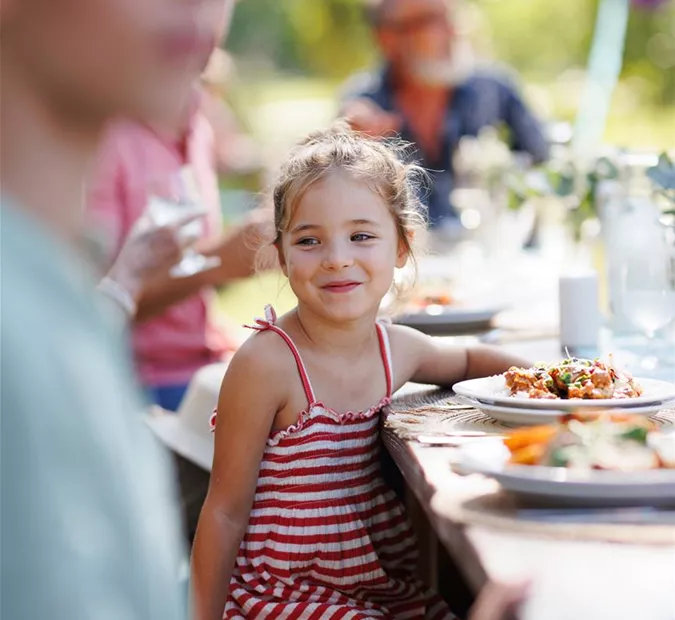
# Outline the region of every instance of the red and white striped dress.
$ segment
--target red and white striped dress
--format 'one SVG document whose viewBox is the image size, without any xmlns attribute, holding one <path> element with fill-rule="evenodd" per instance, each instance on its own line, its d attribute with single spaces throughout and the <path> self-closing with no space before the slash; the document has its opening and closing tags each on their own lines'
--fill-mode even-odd
<svg viewBox="0 0 675 620">
<path fill-rule="evenodd" d="M 381 477 L 378 430 L 379 412 L 389 403 L 392 392 L 392 369 L 387 330 L 379 323 L 377 327 L 387 387 L 387 395 L 368 411 L 339 414 L 317 400 L 298 350 L 288 335 L 274 324 L 273 310 L 265 321 L 258 319 L 255 330 L 273 330 L 286 342 L 295 358 L 308 403 L 295 425 L 270 435 L 260 467 L 258 484 L 247 530 L 240 547 L 230 585 L 230 591 L 223 618 L 329 620 L 357 620 L 367 618 L 408 619 L 453 619 L 444 602 L 416 579 L 417 543 L 401 502 Z"/>
</svg>

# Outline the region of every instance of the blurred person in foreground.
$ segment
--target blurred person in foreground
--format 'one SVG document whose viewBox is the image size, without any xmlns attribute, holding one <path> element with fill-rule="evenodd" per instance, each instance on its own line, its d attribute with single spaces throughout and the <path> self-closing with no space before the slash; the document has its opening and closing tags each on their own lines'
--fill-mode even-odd
<svg viewBox="0 0 675 620">
<path fill-rule="evenodd" d="M 228 0 L 210 0 L 228 8 L 212 24 L 212 45 L 202 51 L 200 62 L 189 76 L 193 81 L 188 99 L 181 109 L 148 122 L 126 118 L 117 119 L 108 125 L 89 183 L 87 206 L 91 219 L 108 237 L 110 262 L 114 261 L 125 241 L 145 212 L 150 198 L 158 186 L 162 192 L 182 170 L 190 169 L 207 215 L 196 249 L 204 255 L 218 258 L 219 265 L 182 277 L 174 277 L 169 270 L 140 289 L 132 334 L 133 351 L 140 380 L 153 402 L 170 411 L 177 410 L 195 373 L 206 365 L 226 360 L 239 344 L 238 335 L 216 323 L 211 315 L 215 301 L 215 288 L 254 274 L 255 258 L 265 224 L 265 212 L 257 211 L 242 224 L 224 233 L 217 174 L 218 150 L 228 147 L 215 141 L 223 132 L 217 133 L 204 112 L 212 97 L 200 83 L 200 75 L 228 28 L 233 3 Z"/>
<path fill-rule="evenodd" d="M 117 115 L 150 120 L 183 103 L 204 50 L 213 47 L 212 22 L 223 9 L 223 0 L 3 0 L 0 10 L 0 119 L 2 311 L 2 446 L 0 451 L 2 472 L 2 595 L 0 614 L 3 618 L 171 620 L 185 617 L 185 597 L 179 585 L 183 549 L 167 459 L 141 420 L 142 403 L 120 332 L 106 321 L 86 247 L 82 200 L 84 180 L 106 120 Z"/>
<path fill-rule="evenodd" d="M 352 78 L 346 87 L 341 112 L 354 129 L 381 136 L 399 136 L 418 147 L 415 156 L 430 173 L 430 186 L 425 198 L 430 223 L 433 228 L 456 226 L 457 214 L 449 199 L 453 185 L 453 155 L 462 136 L 477 136 L 483 127 L 503 124 L 509 129 L 511 150 L 528 152 L 534 163 L 544 161 L 548 155 L 548 145 L 539 123 L 527 108 L 518 93 L 505 77 L 492 72 L 467 74 L 467 69 L 456 55 L 455 32 L 450 9 L 446 0 L 368 0 L 367 13 L 385 65 L 373 74 L 361 74 Z"/>
</svg>

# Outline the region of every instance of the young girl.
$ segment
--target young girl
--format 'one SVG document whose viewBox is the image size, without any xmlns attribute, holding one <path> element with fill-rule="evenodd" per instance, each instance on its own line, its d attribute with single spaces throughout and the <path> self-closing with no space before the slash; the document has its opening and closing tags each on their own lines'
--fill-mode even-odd
<svg viewBox="0 0 675 620">
<path fill-rule="evenodd" d="M 376 322 L 381 300 L 392 286 L 394 271 L 413 259 L 413 240 L 421 219 L 413 179 L 416 169 L 401 162 L 386 145 L 339 127 L 312 134 L 293 151 L 274 190 L 276 245 L 282 269 L 299 301 L 296 308 L 279 319 L 270 308 L 252 329 L 259 331 L 234 355 L 223 381 L 217 412 L 214 461 L 209 492 L 199 522 L 193 557 L 193 590 L 198 620 L 229 618 L 359 619 L 366 618 L 452 618 L 445 604 L 415 578 L 416 542 L 401 503 L 380 475 L 378 419 L 394 392 L 408 381 L 449 386 L 462 379 L 499 373 L 523 361 L 487 347 L 453 348 L 411 329 Z"/>
</svg>

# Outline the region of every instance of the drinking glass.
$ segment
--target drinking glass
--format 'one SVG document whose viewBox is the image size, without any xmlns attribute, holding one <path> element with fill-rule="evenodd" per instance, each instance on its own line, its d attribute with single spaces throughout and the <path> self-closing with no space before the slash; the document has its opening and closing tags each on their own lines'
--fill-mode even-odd
<svg viewBox="0 0 675 620">
<path fill-rule="evenodd" d="M 659 354 L 659 343 L 655 336 L 658 331 L 667 326 L 675 319 L 675 228 L 656 221 L 652 223 L 652 233 L 644 237 L 651 242 L 640 249 L 632 248 L 625 256 L 621 266 L 621 308 L 625 317 L 648 338 L 648 355 L 643 361 L 643 368 L 653 369 L 667 361 L 664 356 Z"/>
<path fill-rule="evenodd" d="M 203 216 L 207 213 L 202 201 L 192 172 L 189 167 L 184 167 L 179 173 L 155 180 L 150 184 L 145 217 L 156 226 L 168 226 L 179 223 L 191 215 Z M 194 243 L 203 236 L 205 229 L 204 217 L 199 217 L 179 227 L 179 238 L 185 247 L 182 260 L 171 269 L 172 277 L 186 277 L 219 265 L 221 260 L 217 257 L 206 257 L 195 250 Z"/>
</svg>

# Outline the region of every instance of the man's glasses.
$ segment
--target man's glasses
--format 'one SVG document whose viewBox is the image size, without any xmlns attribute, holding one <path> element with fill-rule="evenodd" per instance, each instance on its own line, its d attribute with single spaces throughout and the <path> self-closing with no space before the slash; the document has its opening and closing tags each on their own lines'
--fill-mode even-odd
<svg viewBox="0 0 675 620">
<path fill-rule="evenodd" d="M 383 29 L 388 29 L 396 32 L 400 34 L 411 34 L 440 24 L 447 25 L 449 22 L 447 13 L 444 11 L 438 11 L 434 12 L 430 12 L 412 17 L 413 18 L 394 20 L 385 20 L 379 23 L 379 27 Z"/>
</svg>

